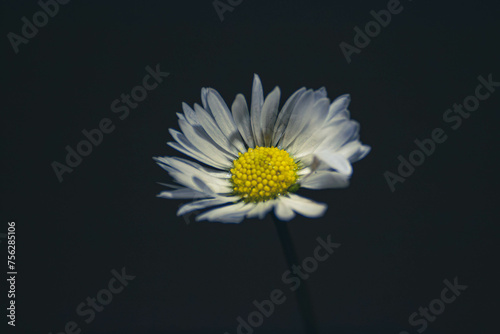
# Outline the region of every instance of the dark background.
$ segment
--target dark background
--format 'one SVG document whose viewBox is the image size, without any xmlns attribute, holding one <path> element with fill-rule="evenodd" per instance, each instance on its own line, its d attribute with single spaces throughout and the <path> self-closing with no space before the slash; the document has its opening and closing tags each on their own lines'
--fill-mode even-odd
<svg viewBox="0 0 500 334">
<path fill-rule="evenodd" d="M 175 113 L 181 111 L 181 102 L 200 103 L 200 88 L 215 87 L 230 105 L 237 93 L 250 94 L 253 73 L 260 74 L 266 95 L 278 84 L 282 91 L 282 101 L 302 86 L 314 88 L 325 86 L 331 99 L 346 92 L 352 95 L 351 114 L 361 125 L 361 138 L 373 151 L 356 165 L 349 189 L 299 192 L 304 196 L 328 203 L 329 209 L 321 219 L 298 217 L 288 224 L 299 258 L 311 256 L 318 236 L 343 244 L 308 280 L 320 333 L 417 333 L 408 323 L 408 316 L 440 295 L 445 278 L 469 286 L 427 329 L 425 333 L 491 333 L 498 329 L 498 218 L 494 215 L 498 197 L 496 174 L 499 89 L 454 132 L 442 119 L 444 111 L 474 92 L 479 74 L 500 81 L 498 32 L 500 27 L 497 2 L 456 1 L 452 2 L 402 1 L 403 10 L 348 65 L 338 46 L 343 41 L 353 45 L 354 26 L 362 27 L 372 19 L 369 11 L 385 9 L 388 1 L 244 1 L 220 20 L 210 1 L 74 1 L 60 6 L 59 13 L 15 54 L 6 36 L 3 40 L 4 54 L 2 124 L 2 233 L 6 233 L 8 221 L 16 221 L 17 245 L 16 327 L 11 333 L 60 333 L 68 321 L 77 321 L 84 333 L 236 333 L 237 316 L 245 317 L 255 309 L 251 301 L 267 299 L 275 287 L 286 291 L 287 301 L 254 333 L 302 333 L 296 300 L 280 279 L 287 267 L 272 220 L 246 220 L 239 225 L 195 222 L 193 217 L 175 217 L 180 201 L 155 198 L 164 188 L 155 182 L 170 182 L 168 174 L 153 163 L 152 156 L 181 155 L 164 144 L 171 139 L 167 128 L 178 128 Z M 415 148 L 414 140 L 428 138 L 435 127 L 443 128 L 449 138 L 393 193 L 382 175 L 386 171 L 397 172 L 399 154 L 407 157 Z M 50 165 L 54 160 L 64 163 L 66 144 L 74 148 L 84 138 L 80 131 L 96 128 L 102 118 L 111 118 L 116 129 L 60 183 Z M 88 325 L 75 312 L 76 306 L 108 285 L 112 269 L 122 269 L 137 277 Z M 111 112 L 110 103 L 142 82 L 147 65 L 171 73 L 124 121 Z M 2 32 L 20 34 L 23 15 L 30 19 L 40 8 L 35 1 L 2 1 Z M 2 279 L 2 310 L 6 305 L 5 279 Z M 6 256 L 6 239 L 1 240 L 2 257 Z M 2 326 L 8 321 L 2 311 Z"/>
</svg>

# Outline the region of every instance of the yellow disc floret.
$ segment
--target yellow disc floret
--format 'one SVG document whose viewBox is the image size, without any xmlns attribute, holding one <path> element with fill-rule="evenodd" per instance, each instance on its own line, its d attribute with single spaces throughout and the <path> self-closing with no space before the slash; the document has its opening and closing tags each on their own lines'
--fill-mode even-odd
<svg viewBox="0 0 500 334">
<path fill-rule="evenodd" d="M 255 149 L 249 148 L 247 152 L 243 154 L 239 153 L 239 158 L 233 161 L 234 166 L 231 170 L 233 188 L 234 194 L 240 196 L 245 202 L 260 202 L 275 198 L 280 195 L 286 194 L 291 186 L 295 184 L 298 178 L 297 173 L 298 167 L 293 158 L 284 150 L 273 147 L 257 147 Z"/>
</svg>

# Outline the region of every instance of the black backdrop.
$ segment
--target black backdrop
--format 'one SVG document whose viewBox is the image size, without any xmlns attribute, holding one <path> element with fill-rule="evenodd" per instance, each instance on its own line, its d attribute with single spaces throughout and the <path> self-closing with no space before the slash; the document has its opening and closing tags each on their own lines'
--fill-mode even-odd
<svg viewBox="0 0 500 334">
<path fill-rule="evenodd" d="M 352 117 L 361 123 L 361 139 L 373 149 L 365 159 L 355 164 L 351 187 L 342 190 L 300 191 L 304 196 L 326 202 L 330 207 L 322 219 L 295 218 L 288 225 L 300 259 L 311 256 L 318 238 L 330 236 L 342 246 L 307 279 L 321 333 L 416 333 L 420 326 L 410 326 L 408 317 L 440 296 L 446 278 L 469 287 L 429 325 L 425 333 L 487 333 L 497 331 L 498 297 L 497 290 L 498 220 L 493 214 L 497 200 L 495 157 L 500 87 L 454 131 L 442 118 L 446 110 L 475 92 L 479 75 L 500 81 L 497 4 L 492 1 L 464 2 L 401 1 L 402 11 L 348 63 L 338 46 L 342 41 L 353 45 L 354 26 L 362 27 L 372 19 L 370 12 L 387 8 L 387 1 L 244 1 L 219 19 L 211 1 L 72 1 L 59 7 L 59 12 L 15 53 L 7 33 L 21 34 L 24 16 L 30 19 L 41 7 L 34 1 L 3 1 L 2 18 L 4 57 L 2 124 L 2 233 L 7 233 L 7 221 L 16 222 L 16 327 L 6 326 L 11 333 L 60 333 L 68 322 L 75 321 L 84 333 L 236 333 L 237 316 L 245 317 L 255 309 L 251 301 L 268 299 L 272 289 L 281 288 L 288 298 L 254 333 L 302 333 L 296 299 L 280 278 L 287 267 L 272 220 L 246 220 L 239 225 L 195 222 L 193 217 L 176 217 L 175 211 L 184 201 L 155 198 L 163 188 L 155 182 L 169 182 L 168 174 L 152 162 L 153 155 L 182 155 L 164 144 L 171 139 L 167 128 L 178 128 L 175 113 L 181 111 L 181 102 L 200 103 L 200 88 L 214 86 L 230 104 L 237 93 L 250 94 L 253 73 L 260 74 L 266 94 L 279 84 L 284 99 L 301 87 L 326 87 L 330 98 L 350 92 Z M 95 129 L 103 118 L 110 118 L 115 128 L 72 173 L 65 173 L 60 184 L 50 164 L 54 161 L 64 163 L 66 144 L 74 148 L 84 138 L 81 131 Z M 397 174 L 399 154 L 407 158 L 416 147 L 413 140 L 429 138 L 434 128 L 443 128 L 448 138 L 392 193 L 383 175 L 387 170 Z M 157 66 L 171 74 L 122 120 L 110 109 L 111 102 L 141 83 L 147 68 Z M 88 325 L 75 311 L 78 305 L 108 286 L 113 271 L 125 267 L 128 275 L 136 276 Z M 7 306 L 6 285 L 2 278 L 2 309 Z M 6 238 L 1 239 L 2 257 L 7 257 Z M 2 310 L 2 326 L 8 321 Z"/>
</svg>

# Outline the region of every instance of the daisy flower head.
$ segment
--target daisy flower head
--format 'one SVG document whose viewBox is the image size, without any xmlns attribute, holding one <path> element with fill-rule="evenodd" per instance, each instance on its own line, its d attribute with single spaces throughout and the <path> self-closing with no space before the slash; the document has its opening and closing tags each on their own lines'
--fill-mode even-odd
<svg viewBox="0 0 500 334">
<path fill-rule="evenodd" d="M 295 194 L 299 188 L 319 189 L 348 187 L 352 171 L 352 164 L 369 154 L 370 148 L 359 141 L 359 124 L 350 118 L 348 108 L 350 96 L 345 94 L 331 102 L 324 87 L 317 90 L 301 88 L 289 97 L 280 110 L 279 105 L 281 92 L 278 86 L 265 97 L 259 76 L 254 75 L 250 106 L 242 94 L 238 94 L 230 109 L 216 90 L 204 87 L 201 92 L 202 105 L 195 104 L 193 109 L 183 102 L 183 113 L 177 113 L 180 130 L 168 129 L 175 141 L 167 144 L 198 162 L 178 157 L 155 157 L 156 162 L 170 174 L 176 184 L 167 185 L 170 189 L 160 193 L 158 197 L 172 199 L 194 199 L 179 208 L 177 215 L 183 215 L 196 210 L 207 210 L 195 219 L 226 223 L 239 223 L 245 218 L 262 218 L 272 210 L 280 220 L 288 221 L 298 213 L 311 218 L 323 216 L 327 208 L 327 204 L 315 202 Z"/>
</svg>

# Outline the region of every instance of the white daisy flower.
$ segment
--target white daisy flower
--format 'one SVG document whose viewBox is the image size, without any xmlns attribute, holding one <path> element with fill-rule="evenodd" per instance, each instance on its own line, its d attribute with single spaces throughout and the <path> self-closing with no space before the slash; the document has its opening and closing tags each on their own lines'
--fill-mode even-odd
<svg viewBox="0 0 500 334">
<path fill-rule="evenodd" d="M 280 90 L 277 86 L 265 99 L 260 79 L 256 74 L 253 83 L 250 110 L 243 94 L 238 94 L 230 109 L 216 90 L 204 87 L 201 92 L 202 106 L 195 104 L 194 109 L 183 103 L 183 113 L 178 113 L 180 132 L 173 129 L 168 129 L 175 141 L 167 144 L 201 163 L 177 157 L 155 157 L 156 162 L 169 173 L 178 185 L 168 185 L 171 190 L 161 192 L 158 197 L 173 199 L 197 199 L 180 207 L 176 215 L 183 215 L 196 210 L 212 208 L 196 217 L 196 221 L 204 220 L 226 223 L 240 223 L 244 218 L 263 217 L 272 209 L 280 220 L 289 221 L 297 213 L 309 217 L 321 217 L 327 209 L 327 204 L 318 203 L 295 194 L 299 187 L 313 189 L 338 188 L 348 187 L 352 171 L 352 164 L 369 154 L 370 148 L 359 141 L 359 123 L 350 119 L 348 108 L 350 95 L 342 95 L 330 103 L 325 88 L 314 90 L 301 88 L 290 97 L 279 112 Z"/>
</svg>

